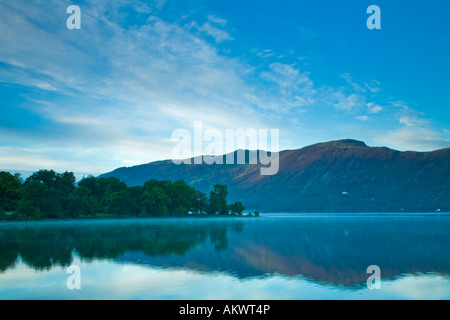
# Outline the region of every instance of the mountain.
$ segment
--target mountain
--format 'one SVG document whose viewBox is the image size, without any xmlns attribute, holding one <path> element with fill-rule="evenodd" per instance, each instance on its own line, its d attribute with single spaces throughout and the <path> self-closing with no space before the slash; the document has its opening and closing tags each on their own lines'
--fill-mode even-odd
<svg viewBox="0 0 450 320">
<path fill-rule="evenodd" d="M 276 175 L 268 176 L 260 175 L 261 164 L 254 165 L 248 164 L 248 157 L 252 151 L 246 151 L 246 164 L 203 165 L 186 164 L 176 165 L 171 160 L 159 161 L 133 167 L 116 169 L 99 177 L 116 177 L 131 185 L 141 185 L 149 179 L 166 180 L 182 180 L 199 190 L 208 194 L 214 184 L 227 184 L 230 201 L 241 200 L 248 209 L 257 209 L 263 212 L 419 212 L 450 211 L 450 148 L 427 152 L 402 152 L 383 147 L 369 147 L 364 142 L 349 139 L 316 144 L 295 150 L 287 150 L 279 152 L 279 170 Z"/>
</svg>

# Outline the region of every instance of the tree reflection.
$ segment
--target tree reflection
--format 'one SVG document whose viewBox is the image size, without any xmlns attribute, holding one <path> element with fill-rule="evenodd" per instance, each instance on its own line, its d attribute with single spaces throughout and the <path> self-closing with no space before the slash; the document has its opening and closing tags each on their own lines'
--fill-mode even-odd
<svg viewBox="0 0 450 320">
<path fill-rule="evenodd" d="M 19 256 L 27 266 L 39 271 L 48 270 L 54 266 L 66 267 L 71 265 L 73 258 L 73 252 L 77 253 L 81 259 L 88 262 L 97 259 L 116 259 L 128 252 L 142 252 L 149 256 L 183 255 L 198 244 L 206 241 L 208 237 L 218 250 L 226 249 L 227 239 L 227 229 L 231 227 L 235 231 L 242 232 L 242 223 L 238 222 L 218 224 L 190 223 L 158 223 L 141 225 L 137 223 L 101 223 L 91 226 L 84 224 L 80 226 L 70 226 L 66 224 L 52 226 L 43 224 L 36 226 L 31 224 L 9 228 L 3 226 L 0 230 L 0 273 L 14 266 Z"/>
</svg>

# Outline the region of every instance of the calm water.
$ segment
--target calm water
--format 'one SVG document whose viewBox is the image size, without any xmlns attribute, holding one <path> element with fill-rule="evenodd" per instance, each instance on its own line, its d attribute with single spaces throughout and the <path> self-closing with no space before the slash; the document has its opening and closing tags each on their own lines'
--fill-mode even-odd
<svg viewBox="0 0 450 320">
<path fill-rule="evenodd" d="M 396 215 L 317 215 L 267 214 L 257 218 L 205 218 L 44 222 L 0 224 L 0 299 L 450 299 L 450 216 Z M 378 265 L 381 271 L 381 289 L 368 290 L 366 283 L 369 276 L 366 272 L 369 265 Z M 81 290 L 68 290 L 68 268 L 74 265 L 80 269 Z"/>
</svg>

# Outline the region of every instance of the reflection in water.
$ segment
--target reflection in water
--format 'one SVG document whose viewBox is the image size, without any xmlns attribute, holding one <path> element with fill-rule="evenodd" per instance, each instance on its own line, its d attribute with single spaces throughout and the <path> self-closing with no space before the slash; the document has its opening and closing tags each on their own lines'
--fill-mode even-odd
<svg viewBox="0 0 450 320">
<path fill-rule="evenodd" d="M 158 257 L 159 256 L 182 255 L 209 237 L 216 250 L 227 250 L 227 230 L 242 231 L 242 223 L 238 222 L 212 223 L 203 224 L 181 221 L 176 222 L 168 220 L 164 221 L 150 220 L 117 220 L 115 221 L 94 221 L 94 223 L 72 221 L 63 223 L 48 223 L 10 224 L 0 225 L 0 271 L 4 271 L 13 266 L 19 256 L 25 264 L 37 270 L 48 270 L 52 267 L 57 266 L 67 267 L 72 264 L 74 251 L 87 262 L 96 259 L 117 259 L 128 252 L 138 252 L 148 256 Z"/>
<path fill-rule="evenodd" d="M 374 264 L 380 266 L 383 280 L 400 278 L 404 275 L 419 274 L 430 274 L 446 276 L 450 273 L 450 216 L 437 217 L 405 216 L 353 216 L 309 217 L 305 216 L 277 217 L 266 216 L 258 219 L 235 218 L 121 220 L 20 223 L 0 224 L 0 277 L 25 266 L 39 271 L 50 272 L 56 268 L 66 268 L 77 259 L 85 265 L 97 263 L 132 265 L 147 269 L 154 268 L 168 272 L 200 271 L 209 276 L 218 272 L 234 279 L 267 281 L 279 276 L 294 279 L 302 279 L 318 284 L 339 288 L 357 289 L 365 286 L 367 278 L 366 268 Z"/>
</svg>

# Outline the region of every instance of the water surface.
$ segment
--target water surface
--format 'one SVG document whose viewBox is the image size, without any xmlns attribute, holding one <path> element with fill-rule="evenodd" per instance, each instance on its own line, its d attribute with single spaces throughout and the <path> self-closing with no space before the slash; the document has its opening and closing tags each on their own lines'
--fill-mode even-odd
<svg viewBox="0 0 450 320">
<path fill-rule="evenodd" d="M 258 218 L 204 218 L 107 220 L 0 223 L 0 299 L 450 299 L 450 215 L 336 215 L 265 214 Z M 366 283 L 369 276 L 366 272 L 369 265 L 378 265 L 381 271 L 381 290 L 368 290 Z M 68 268 L 73 265 L 80 267 L 81 290 L 67 289 Z"/>
</svg>

